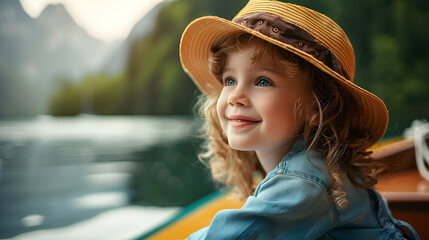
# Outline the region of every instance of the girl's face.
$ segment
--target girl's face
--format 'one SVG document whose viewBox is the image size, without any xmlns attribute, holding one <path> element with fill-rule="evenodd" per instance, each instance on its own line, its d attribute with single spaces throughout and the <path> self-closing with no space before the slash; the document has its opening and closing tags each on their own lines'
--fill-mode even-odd
<svg viewBox="0 0 429 240">
<path fill-rule="evenodd" d="M 305 111 L 307 95 L 305 88 L 306 75 L 295 65 L 291 64 L 293 69 L 286 69 L 284 64 L 278 61 L 274 62 L 271 56 L 266 54 L 256 62 L 252 61 L 252 52 L 246 47 L 228 55 L 222 77 L 224 86 L 217 103 L 217 113 L 223 130 L 227 136 L 229 145 L 234 149 L 245 151 L 255 151 L 260 159 L 264 155 L 276 156 L 280 160 L 289 150 L 304 124 L 306 116 Z M 297 105 L 301 104 L 302 114 L 295 111 Z"/>
</svg>

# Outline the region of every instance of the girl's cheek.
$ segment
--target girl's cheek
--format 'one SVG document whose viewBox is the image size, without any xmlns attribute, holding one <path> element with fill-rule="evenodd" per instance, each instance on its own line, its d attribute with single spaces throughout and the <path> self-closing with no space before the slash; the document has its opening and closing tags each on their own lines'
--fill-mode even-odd
<svg viewBox="0 0 429 240">
<path fill-rule="evenodd" d="M 216 108 L 217 113 L 220 123 L 222 124 L 223 119 L 225 115 L 225 103 L 224 94 L 221 94 L 218 99 L 217 101 Z"/>
</svg>

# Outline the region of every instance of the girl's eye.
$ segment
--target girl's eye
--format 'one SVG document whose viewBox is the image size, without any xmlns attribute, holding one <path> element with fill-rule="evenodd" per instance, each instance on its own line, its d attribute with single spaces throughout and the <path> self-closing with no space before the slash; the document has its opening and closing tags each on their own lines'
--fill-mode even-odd
<svg viewBox="0 0 429 240">
<path fill-rule="evenodd" d="M 235 80 L 231 78 L 227 78 L 224 83 L 225 86 L 237 85 L 236 81 Z"/>
<path fill-rule="evenodd" d="M 271 82 L 264 78 L 262 78 L 258 80 L 257 85 L 258 86 L 264 86 L 262 87 L 268 86 L 272 86 Z"/>
</svg>

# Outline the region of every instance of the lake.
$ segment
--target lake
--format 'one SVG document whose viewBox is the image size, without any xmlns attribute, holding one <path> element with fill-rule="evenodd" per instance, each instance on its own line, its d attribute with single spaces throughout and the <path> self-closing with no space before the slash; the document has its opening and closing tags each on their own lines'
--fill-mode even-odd
<svg viewBox="0 0 429 240">
<path fill-rule="evenodd" d="M 9 238 L 27 232 L 43 229 L 61 228 L 78 224 L 115 211 L 134 209 L 134 213 L 140 213 L 141 223 L 134 232 L 149 228 L 143 224 L 154 217 L 164 215 L 168 218 L 177 213 L 179 209 L 214 190 L 208 172 L 196 158 L 201 140 L 195 137 L 199 125 L 192 117 L 114 116 L 107 117 L 84 115 L 84 116 L 60 118 L 44 116 L 28 119 L 0 120 L 0 238 Z M 118 218 L 117 214 L 109 218 Z M 113 233 L 114 229 L 107 229 Z"/>
</svg>

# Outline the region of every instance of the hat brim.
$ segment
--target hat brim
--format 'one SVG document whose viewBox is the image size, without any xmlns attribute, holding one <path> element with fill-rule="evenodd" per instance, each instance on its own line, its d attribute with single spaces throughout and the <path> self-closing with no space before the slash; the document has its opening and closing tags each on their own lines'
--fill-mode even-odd
<svg viewBox="0 0 429 240">
<path fill-rule="evenodd" d="M 180 57 L 183 68 L 203 93 L 207 95 L 220 92 L 222 88 L 222 84 L 210 73 L 208 60 L 212 46 L 220 40 L 235 33 L 242 32 L 248 33 L 276 45 L 293 53 L 310 63 L 335 79 L 344 87 L 350 91 L 356 99 L 361 99 L 364 116 L 355 116 L 366 119 L 364 128 L 370 130 L 370 135 L 368 140 L 374 143 L 382 138 L 387 128 L 388 117 L 388 113 L 384 103 L 377 96 L 353 83 L 342 76 L 311 55 L 296 48 L 291 45 L 287 44 L 266 36 L 259 32 L 225 19 L 214 16 L 205 16 L 197 19 L 190 23 L 183 33 L 180 44 Z"/>
</svg>

